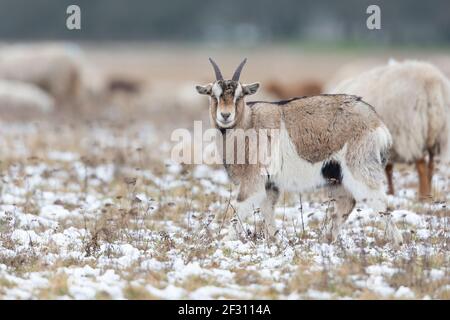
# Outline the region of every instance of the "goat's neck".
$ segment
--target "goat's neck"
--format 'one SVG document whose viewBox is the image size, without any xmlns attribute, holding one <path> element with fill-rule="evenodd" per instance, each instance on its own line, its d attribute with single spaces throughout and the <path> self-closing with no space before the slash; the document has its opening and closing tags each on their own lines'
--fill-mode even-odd
<svg viewBox="0 0 450 320">
<path fill-rule="evenodd" d="M 229 176 L 233 181 L 236 179 L 233 168 L 237 164 L 227 164 L 226 159 L 226 155 L 227 153 L 225 148 L 227 144 L 227 139 L 234 139 L 232 134 L 231 134 L 233 130 L 240 129 L 244 130 L 250 129 L 253 125 L 252 120 L 252 116 L 250 107 L 245 104 L 244 109 L 242 116 L 238 120 L 233 128 L 227 129 L 220 129 L 222 135 L 221 140 L 222 146 L 219 142 L 219 140 L 215 140 L 218 142 L 218 148 L 223 148 L 222 151 L 218 151 L 222 154 L 223 165 Z M 232 131 L 230 132 L 227 135 L 227 131 Z M 246 152 L 242 150 L 241 152 Z"/>
<path fill-rule="evenodd" d="M 252 122 L 251 109 L 244 101 L 244 108 L 242 116 L 238 119 L 236 124 L 234 127 L 234 129 L 241 129 L 246 130 L 252 127 Z"/>
</svg>

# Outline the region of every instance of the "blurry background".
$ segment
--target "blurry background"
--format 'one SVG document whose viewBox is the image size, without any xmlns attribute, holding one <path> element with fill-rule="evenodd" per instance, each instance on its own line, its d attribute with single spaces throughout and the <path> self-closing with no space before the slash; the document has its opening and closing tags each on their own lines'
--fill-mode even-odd
<svg viewBox="0 0 450 320">
<path fill-rule="evenodd" d="M 277 99 L 325 92 L 340 81 L 391 59 L 419 59 L 432 61 L 449 76 L 450 64 L 448 53 L 450 41 L 450 2 L 445 0 L 423 1 L 379 1 L 353 0 L 341 1 L 281 0 L 216 1 L 184 0 L 159 1 L 85 0 L 72 1 L 60 0 L 0 0 L 0 79 L 22 81 L 36 86 L 50 97 L 41 96 L 39 110 L 65 119 L 86 118 L 90 120 L 135 118 L 153 125 L 165 134 L 180 126 L 191 128 L 193 119 L 207 119 L 207 99 L 196 95 L 194 84 L 212 81 L 213 73 L 207 59 L 210 55 L 219 63 L 224 74 L 229 76 L 244 56 L 250 60 L 242 73 L 242 81 L 261 81 L 262 89 L 254 99 Z M 67 30 L 66 25 L 66 9 L 72 3 L 81 7 L 81 30 Z M 366 25 L 367 6 L 375 4 L 381 7 L 381 30 L 369 30 Z M 18 112 L 18 107 L 4 108 L 4 118 L 14 118 L 16 113 L 30 117 L 30 112 Z M 3 91 L 12 92 L 7 86 Z"/>
<path fill-rule="evenodd" d="M 265 0 L 231 1 L 173 0 L 169 1 L 143 0 L 124 1 L 120 0 L 80 0 L 76 1 L 60 0 L 37 0 L 32 2 L 25 0 L 1 0 L 0 5 L 0 38 L 14 40 L 18 39 L 27 40 L 70 39 L 105 41 L 113 40 L 164 41 L 191 43 L 221 43 L 240 44 L 248 46 L 264 43 L 282 42 L 295 43 L 310 41 L 314 43 L 331 43 L 350 42 L 381 45 L 412 45 L 416 47 L 427 45 L 441 45 L 450 42 L 450 20 L 448 16 L 450 9 L 450 2 L 443 0 L 422 1 L 418 0 L 382 1 L 374 0 L 319 1 L 307 0 L 287 0 L 275 1 Z M 63 27 L 65 22 L 65 10 L 69 4 L 78 4 L 83 10 L 83 32 L 70 32 Z M 373 3 L 382 7 L 382 32 L 370 32 L 365 28 L 366 8 Z"/>
</svg>

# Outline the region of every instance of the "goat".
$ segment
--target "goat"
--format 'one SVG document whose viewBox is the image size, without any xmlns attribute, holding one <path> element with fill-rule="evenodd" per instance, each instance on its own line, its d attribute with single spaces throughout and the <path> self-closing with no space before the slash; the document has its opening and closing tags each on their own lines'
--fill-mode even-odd
<svg viewBox="0 0 450 320">
<path fill-rule="evenodd" d="M 344 222 L 353 209 L 357 201 L 366 201 L 375 210 L 380 213 L 386 213 L 387 207 L 384 189 L 384 169 L 391 143 L 390 133 L 372 107 L 358 97 L 344 94 L 305 97 L 276 102 L 257 101 L 253 102 L 246 102 L 246 96 L 256 93 L 260 83 L 244 84 L 239 82 L 240 74 L 246 59 L 237 68 L 231 80 L 225 80 L 217 64 L 210 58 L 217 79 L 208 85 L 196 85 L 197 92 L 210 98 L 210 118 L 212 126 L 222 133 L 216 141 L 217 150 L 232 181 L 240 186 L 236 201 L 236 214 L 239 219 L 244 220 L 252 212 L 252 208 L 260 208 L 263 215 L 267 238 L 275 237 L 277 232 L 274 216 L 274 208 L 281 191 L 301 192 L 324 186 L 329 188 L 335 200 L 335 211 L 331 216 L 331 221 L 327 228 L 325 239 L 331 242 L 335 241 Z M 277 142 L 268 164 L 259 162 L 252 164 L 249 160 L 253 155 L 250 146 L 250 139 L 245 139 L 242 148 L 229 141 L 234 139 L 235 132 L 248 129 L 258 130 L 268 134 L 266 141 L 276 140 Z M 402 236 L 388 214 L 384 214 L 386 225 L 386 235 L 396 246 L 402 242 Z M 243 153 L 247 153 L 244 163 L 229 163 L 229 158 Z M 242 226 L 238 225 L 234 233 L 230 232 L 230 239 L 238 237 L 242 232 Z"/>
<path fill-rule="evenodd" d="M 361 96 L 374 107 L 392 134 L 393 138 L 392 157 L 386 168 L 386 173 L 388 180 L 388 192 L 394 195 L 394 189 L 392 177 L 393 163 L 398 162 L 415 163 L 419 178 L 419 199 L 426 199 L 430 198 L 434 163 L 434 156 L 440 153 L 443 159 L 448 159 L 450 151 L 450 85 L 448 79 L 435 67 L 429 63 L 413 61 L 396 62 L 392 61 L 387 65 L 378 67 L 347 80 L 338 85 L 332 92 L 354 94 Z M 428 154 L 428 164 L 426 160 L 426 154 Z"/>
</svg>

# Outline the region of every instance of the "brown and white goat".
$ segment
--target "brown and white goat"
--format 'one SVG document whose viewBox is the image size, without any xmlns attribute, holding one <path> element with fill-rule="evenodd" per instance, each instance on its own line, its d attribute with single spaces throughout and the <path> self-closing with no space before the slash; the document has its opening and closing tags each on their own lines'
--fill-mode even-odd
<svg viewBox="0 0 450 320">
<path fill-rule="evenodd" d="M 355 96 L 341 94 L 306 97 L 277 102 L 245 102 L 246 96 L 254 94 L 259 89 L 259 83 L 243 84 L 239 82 L 240 74 L 246 59 L 241 63 L 230 80 L 224 80 L 219 67 L 210 59 L 216 73 L 216 81 L 203 86 L 196 86 L 198 93 L 210 96 L 210 117 L 212 126 L 222 132 L 221 139 L 217 140 L 219 153 L 223 159 L 225 167 L 232 181 L 240 186 L 236 202 L 236 213 L 242 221 L 256 208 L 260 208 L 264 217 L 266 234 L 272 238 L 277 232 L 274 216 L 274 208 L 281 191 L 301 192 L 324 186 L 329 188 L 335 201 L 335 206 L 326 235 L 328 241 L 336 240 L 342 225 L 355 206 L 356 201 L 365 201 L 377 212 L 382 213 L 386 220 L 386 234 L 393 243 L 398 244 L 402 243 L 402 236 L 388 214 L 384 186 L 384 169 L 391 144 L 391 135 L 371 106 Z M 236 148 L 233 141 L 230 145 L 227 140 L 235 138 L 234 132 L 239 129 L 265 130 L 268 136 L 266 140 L 277 139 L 276 149 L 272 150 L 269 165 L 258 162 L 254 164 L 248 161 L 252 155 L 246 156 L 245 163 L 228 163 L 229 154 L 252 152 L 247 139 L 242 148 Z M 243 229 L 239 225 L 232 238 L 239 236 Z M 272 136 L 273 129 L 280 131 L 278 137 Z M 275 164 L 276 170 L 266 170 Z M 222 149 L 223 145 L 234 147 Z"/>
</svg>

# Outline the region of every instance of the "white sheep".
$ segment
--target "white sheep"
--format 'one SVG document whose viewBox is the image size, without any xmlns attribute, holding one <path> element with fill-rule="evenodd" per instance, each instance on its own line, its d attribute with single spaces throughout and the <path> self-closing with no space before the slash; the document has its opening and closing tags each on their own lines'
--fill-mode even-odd
<svg viewBox="0 0 450 320">
<path fill-rule="evenodd" d="M 54 97 L 58 104 L 70 102 L 79 94 L 81 77 L 80 65 L 79 50 L 76 46 L 51 44 L 38 44 L 24 45 L 14 45 L 2 46 L 0 49 L 0 79 L 13 80 L 34 84 L 47 92 Z"/>
<path fill-rule="evenodd" d="M 54 99 L 41 89 L 31 84 L 24 83 L 13 81 L 0 80 L 0 111 L 7 113 L 17 112 L 18 113 L 27 114 L 31 112 L 35 112 L 46 113 L 51 112 L 54 108 Z"/>
<path fill-rule="evenodd" d="M 450 84 L 447 78 L 434 66 L 428 63 L 416 61 L 409 61 L 399 62 L 391 61 L 386 65 L 378 67 L 345 81 L 338 85 L 331 93 L 342 93 L 358 95 L 374 107 L 389 129 L 393 138 L 393 146 L 391 152 L 391 159 L 386 168 L 389 186 L 389 193 L 393 194 L 392 171 L 394 162 L 415 163 L 419 177 L 419 197 L 423 199 L 429 197 L 431 193 L 431 186 L 434 164 L 433 160 L 435 155 L 440 154 L 443 160 L 450 158 Z M 428 153 L 428 163 L 425 161 Z"/>
</svg>

